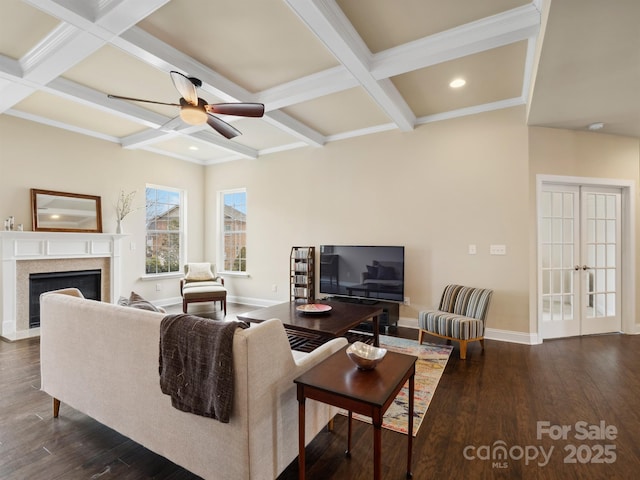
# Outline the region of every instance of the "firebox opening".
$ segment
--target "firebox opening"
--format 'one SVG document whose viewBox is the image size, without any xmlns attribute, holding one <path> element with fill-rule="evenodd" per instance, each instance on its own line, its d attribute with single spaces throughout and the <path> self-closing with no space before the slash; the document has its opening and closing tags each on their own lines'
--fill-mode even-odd
<svg viewBox="0 0 640 480">
<path fill-rule="evenodd" d="M 40 326 L 40 294 L 47 292 L 67 288 L 78 288 L 82 293 L 85 298 L 101 301 L 101 269 L 96 270 L 90 270 L 59 272 L 33 273 L 29 275 L 29 328 L 35 328 Z"/>
</svg>

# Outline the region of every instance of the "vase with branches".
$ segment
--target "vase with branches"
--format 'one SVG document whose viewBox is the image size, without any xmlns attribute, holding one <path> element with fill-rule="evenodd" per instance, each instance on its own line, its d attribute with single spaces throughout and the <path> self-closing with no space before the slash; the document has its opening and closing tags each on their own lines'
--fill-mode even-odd
<svg viewBox="0 0 640 480">
<path fill-rule="evenodd" d="M 124 190 L 121 190 L 118 199 L 116 206 L 117 220 L 117 224 L 116 233 L 122 234 L 122 220 L 130 213 L 136 209 L 133 206 L 133 201 L 135 197 L 137 192 L 135 190 L 125 194 Z"/>
</svg>

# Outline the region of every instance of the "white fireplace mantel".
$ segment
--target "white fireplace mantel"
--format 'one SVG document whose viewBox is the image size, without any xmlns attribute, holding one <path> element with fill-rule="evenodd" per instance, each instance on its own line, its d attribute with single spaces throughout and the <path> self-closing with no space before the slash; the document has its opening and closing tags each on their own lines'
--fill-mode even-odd
<svg viewBox="0 0 640 480">
<path fill-rule="evenodd" d="M 1 291 L 0 302 L 1 326 L 0 335 L 9 340 L 13 340 L 39 335 L 39 328 L 27 329 L 18 328 L 17 310 L 17 262 L 32 260 L 52 260 L 102 258 L 109 258 L 110 278 L 109 290 L 111 298 L 104 300 L 113 302 L 113 298 L 121 290 L 121 241 L 126 235 L 97 233 L 36 232 L 0 231 L 0 267 Z"/>
</svg>

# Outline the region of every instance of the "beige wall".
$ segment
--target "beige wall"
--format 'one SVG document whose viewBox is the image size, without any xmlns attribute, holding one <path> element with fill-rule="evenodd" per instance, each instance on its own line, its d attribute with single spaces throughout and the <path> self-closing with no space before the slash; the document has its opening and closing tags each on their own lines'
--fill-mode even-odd
<svg viewBox="0 0 640 480">
<path fill-rule="evenodd" d="M 535 176 L 541 174 L 630 179 L 637 187 L 640 176 L 640 140 L 622 137 L 525 126 L 524 106 L 420 126 L 408 133 L 394 131 L 331 143 L 319 148 L 307 148 L 265 156 L 255 160 L 237 161 L 206 167 L 145 152 L 124 150 L 118 145 L 7 116 L 0 116 L 0 219 L 13 215 L 30 230 L 29 188 L 40 188 L 98 195 L 102 196 L 104 231 L 115 232 L 114 204 L 120 189 L 138 191 L 141 206 L 145 184 L 149 183 L 186 189 L 188 193 L 188 259 L 215 261 L 217 191 L 246 186 L 249 201 L 248 278 L 228 277 L 226 281 L 232 296 L 258 302 L 288 300 L 288 256 L 292 245 L 351 244 L 397 244 L 406 246 L 406 293 L 412 304 L 401 308 L 401 317 L 415 320 L 420 309 L 436 304 L 444 284 L 451 282 L 494 288 L 495 294 L 488 320 L 488 328 L 535 334 L 535 261 Z M 139 281 L 144 269 L 144 211 L 136 211 L 123 222 L 128 237 L 123 248 L 123 294 L 134 289 L 153 301 L 178 297 L 177 280 Z M 507 256 L 489 256 L 490 244 L 506 244 Z M 477 245 L 477 255 L 467 255 L 468 244 Z M 640 204 L 636 187 L 636 212 L 640 212 Z M 640 238 L 640 222 L 636 222 L 636 238 Z M 640 263 L 640 254 L 636 245 L 636 263 Z M 160 282 L 162 290 L 156 293 L 155 284 Z"/>
<path fill-rule="evenodd" d="M 246 186 L 248 199 L 248 278 L 230 278 L 226 280 L 233 294 L 240 297 L 275 300 L 288 300 L 288 257 L 291 245 L 352 244 L 404 245 L 406 249 L 406 296 L 411 297 L 411 306 L 401 308 L 401 317 L 417 319 L 418 310 L 437 304 L 444 285 L 451 282 L 493 288 L 495 293 L 487 325 L 492 328 L 528 332 L 528 220 L 529 198 L 527 131 L 523 107 L 420 126 L 412 133 L 390 132 L 327 144 L 323 147 L 279 153 L 251 161 L 232 162 L 206 168 L 207 206 L 215 205 L 216 191 Z M 206 257 L 215 257 L 215 211 L 207 210 Z M 506 244 L 507 256 L 489 256 L 489 244 Z M 472 256 L 467 253 L 469 244 L 477 245 L 478 253 Z M 275 283 L 279 292 L 271 292 Z"/>
<path fill-rule="evenodd" d="M 115 206 L 120 190 L 130 191 L 137 190 L 135 205 L 144 206 L 144 191 L 147 183 L 184 189 L 188 191 L 189 255 L 198 259 L 202 257 L 204 181 L 202 177 L 202 166 L 146 152 L 123 149 L 120 145 L 0 114 L 0 176 L 2 184 L 0 191 L 0 221 L 14 214 L 16 223 L 23 223 L 26 230 L 31 230 L 30 188 L 35 188 L 102 196 L 103 232 L 115 232 L 116 225 Z M 130 214 L 123 222 L 124 232 L 129 235 L 123 242 L 122 258 L 123 274 L 123 292 L 115 292 L 116 296 L 129 294 L 132 289 L 151 300 L 179 296 L 178 280 L 174 278 L 160 281 L 140 281 L 144 271 L 145 219 L 144 208 Z M 156 292 L 156 283 L 161 284 L 161 291 Z M 131 243 L 135 244 L 135 250 L 131 250 Z"/>
</svg>

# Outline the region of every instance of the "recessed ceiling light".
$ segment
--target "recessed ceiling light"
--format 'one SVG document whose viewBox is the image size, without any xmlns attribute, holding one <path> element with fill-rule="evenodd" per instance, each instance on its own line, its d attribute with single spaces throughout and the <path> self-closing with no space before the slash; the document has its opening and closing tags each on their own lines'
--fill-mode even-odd
<svg viewBox="0 0 640 480">
<path fill-rule="evenodd" d="M 189 146 L 189 148 L 188 146 L 189 150 L 195 151 L 199 150 L 197 146 Z"/>
<path fill-rule="evenodd" d="M 601 129 L 604 127 L 604 123 L 600 122 L 595 122 L 597 123 L 593 123 L 588 126 L 588 129 L 592 131 L 596 131 Z"/>
<path fill-rule="evenodd" d="M 452 88 L 459 88 L 465 85 L 466 83 L 467 82 L 463 79 L 461 78 L 457 78 L 453 80 L 452 80 L 449 85 Z"/>
</svg>

